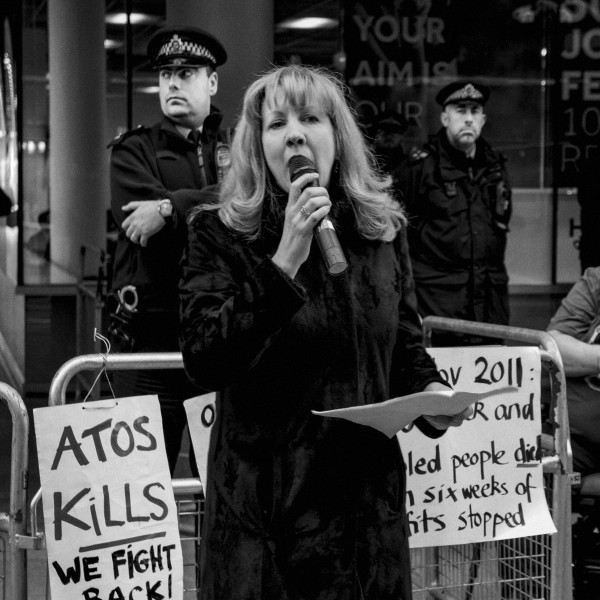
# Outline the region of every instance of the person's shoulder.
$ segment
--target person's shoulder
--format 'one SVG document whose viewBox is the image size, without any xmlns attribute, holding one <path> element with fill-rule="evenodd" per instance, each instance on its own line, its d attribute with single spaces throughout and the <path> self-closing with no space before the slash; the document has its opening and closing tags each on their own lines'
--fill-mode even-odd
<svg viewBox="0 0 600 600">
<path fill-rule="evenodd" d="M 415 165 L 424 162 L 428 158 L 432 156 L 431 148 L 427 146 L 424 146 L 420 148 L 413 148 L 408 154 L 406 158 L 406 164 L 409 166 Z"/>
<path fill-rule="evenodd" d="M 430 148 L 426 145 L 425 146 L 412 148 L 395 169 L 392 174 L 394 180 L 403 180 L 408 173 L 414 174 L 422 171 L 427 163 L 433 158 L 433 155 Z"/>
<path fill-rule="evenodd" d="M 425 163 L 429 163 L 438 159 L 440 154 L 440 135 L 439 131 L 437 134 L 433 134 L 428 136 L 421 146 L 414 146 L 408 153 L 406 161 L 408 165 L 417 165 Z"/>
<path fill-rule="evenodd" d="M 596 295 L 600 298 L 600 266 L 593 266 L 585 269 L 580 278 L 580 280 L 585 281 L 594 291 Z"/>
<path fill-rule="evenodd" d="M 497 162 L 503 165 L 508 161 L 507 157 L 500 149 L 496 148 L 489 142 L 484 138 L 480 136 L 478 142 L 484 150 L 489 162 Z"/>
<path fill-rule="evenodd" d="M 211 111 L 204 120 L 203 125 L 203 129 L 209 137 L 217 135 L 222 125 L 224 117 L 222 113 L 215 107 L 211 104 Z"/>
<path fill-rule="evenodd" d="M 406 188 L 414 184 L 415 179 L 421 178 L 427 159 L 432 155 L 426 145 L 420 148 L 415 146 L 405 155 L 391 173 L 393 182 L 395 195 L 399 198 L 406 189 Z"/>
<path fill-rule="evenodd" d="M 153 128 L 141 124 L 136 127 L 132 129 L 118 134 L 111 140 L 107 146 L 109 148 L 117 147 L 121 145 L 129 140 L 133 140 L 141 138 L 143 136 L 148 136 Z"/>
</svg>

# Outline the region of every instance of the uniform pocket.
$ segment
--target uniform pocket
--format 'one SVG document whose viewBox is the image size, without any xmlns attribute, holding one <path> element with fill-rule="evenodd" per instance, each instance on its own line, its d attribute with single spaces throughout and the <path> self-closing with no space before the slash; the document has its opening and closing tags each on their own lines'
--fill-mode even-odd
<svg viewBox="0 0 600 600">
<path fill-rule="evenodd" d="M 452 181 L 441 182 L 441 186 L 433 188 L 428 192 L 428 199 L 432 206 L 433 210 L 448 215 L 453 215 L 468 210 L 468 203 L 466 195 L 459 190 L 458 182 Z"/>
</svg>

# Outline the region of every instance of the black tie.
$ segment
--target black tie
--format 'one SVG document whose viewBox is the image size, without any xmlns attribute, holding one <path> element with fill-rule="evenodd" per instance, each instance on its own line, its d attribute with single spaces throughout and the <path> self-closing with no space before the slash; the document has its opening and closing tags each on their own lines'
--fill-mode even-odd
<svg viewBox="0 0 600 600">
<path fill-rule="evenodd" d="M 196 147 L 197 156 L 201 174 L 202 187 L 205 187 L 207 185 L 206 172 L 205 172 L 203 156 L 202 152 L 201 131 L 196 129 L 192 129 L 188 135 L 188 138 Z"/>
</svg>

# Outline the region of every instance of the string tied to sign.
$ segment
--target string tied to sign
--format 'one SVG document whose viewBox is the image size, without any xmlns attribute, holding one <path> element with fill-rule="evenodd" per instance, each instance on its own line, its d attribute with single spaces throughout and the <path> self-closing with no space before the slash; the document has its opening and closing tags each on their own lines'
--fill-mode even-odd
<svg viewBox="0 0 600 600">
<path fill-rule="evenodd" d="M 111 345 L 109 339 L 97 331 L 97 328 L 94 328 L 93 342 L 99 341 L 104 345 L 105 351 L 100 353 L 104 364 L 94 380 L 83 401 L 85 403 L 101 377 L 104 374 L 109 386 L 112 397 L 116 399 L 107 370 L 108 362 L 108 355 L 111 349 Z"/>
</svg>

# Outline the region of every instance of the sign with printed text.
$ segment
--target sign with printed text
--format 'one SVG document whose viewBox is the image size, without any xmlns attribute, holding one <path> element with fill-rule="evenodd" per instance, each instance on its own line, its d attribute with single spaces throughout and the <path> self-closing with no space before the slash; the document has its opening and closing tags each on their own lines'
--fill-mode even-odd
<svg viewBox="0 0 600 600">
<path fill-rule="evenodd" d="M 216 418 L 216 393 L 213 392 L 199 396 L 184 401 L 190 435 L 199 475 L 203 488 L 206 497 L 207 481 L 208 458 L 211 430 Z"/>
<path fill-rule="evenodd" d="M 556 154 L 556 163 L 553 172 L 553 184 L 556 188 L 567 187 L 578 187 L 580 180 L 580 169 L 584 160 L 597 154 L 600 149 L 599 137 L 600 131 L 600 108 L 599 103 L 600 73 L 598 69 L 600 28 L 600 7 L 597 1 L 577 0 L 572 2 L 562 2 L 560 8 L 554 36 L 552 58 L 556 81 L 554 85 L 557 92 L 554 96 L 554 109 L 552 113 L 554 144 Z"/>
<path fill-rule="evenodd" d="M 123 600 L 132 598 L 181 600 L 183 596 L 183 563 L 176 509 L 165 448 L 159 402 L 155 395 L 40 408 L 34 409 L 34 417 L 44 516 L 51 596 L 61 600 Z"/>
<path fill-rule="evenodd" d="M 387 110 L 392 110 L 404 117 L 411 128 L 419 132 L 421 138 L 426 138 L 428 130 L 435 131 L 439 126 L 439 113 L 433 105 L 433 93 L 429 91 L 430 83 L 439 80 L 447 84 L 457 73 L 456 13 L 461 7 L 449 7 L 445 2 L 429 3 L 399 2 L 395 0 L 383 0 L 379 2 L 344 0 L 344 45 L 346 50 L 345 77 L 356 101 L 356 110 L 365 126 L 370 127 L 378 115 Z"/>
<path fill-rule="evenodd" d="M 484 346 L 457 348 L 428 348 L 443 376 L 454 389 L 478 393 L 508 386 L 517 390 L 489 401 L 475 403 L 473 417 L 456 428 L 451 428 L 439 439 L 430 439 L 413 426 L 409 426 L 398 435 L 407 469 L 407 513 L 410 531 L 410 546 L 414 548 L 471 543 L 551 533 L 556 531 L 549 512 L 545 496 L 539 444 L 541 431 L 540 396 L 541 363 L 538 348 L 529 347 Z"/>
</svg>

